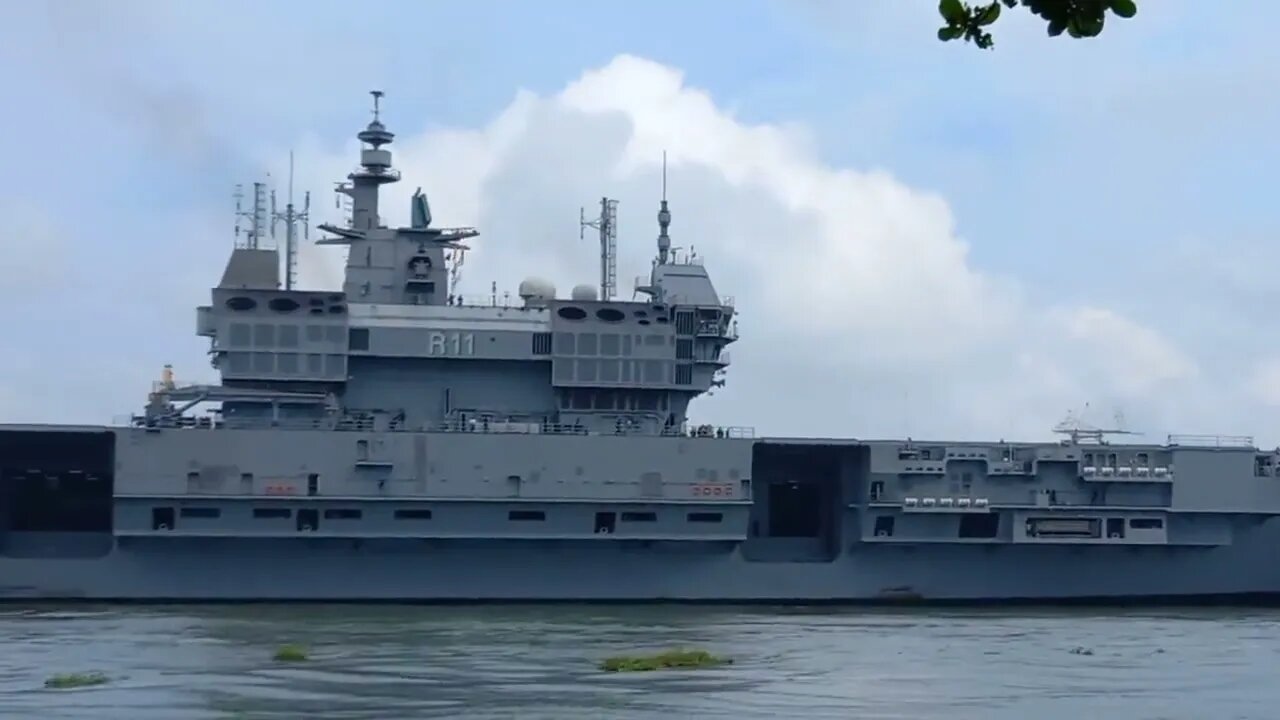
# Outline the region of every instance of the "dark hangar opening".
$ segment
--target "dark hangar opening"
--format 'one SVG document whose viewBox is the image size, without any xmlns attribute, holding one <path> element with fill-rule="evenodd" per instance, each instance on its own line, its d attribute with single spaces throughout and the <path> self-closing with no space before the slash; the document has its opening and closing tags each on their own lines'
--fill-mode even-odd
<svg viewBox="0 0 1280 720">
<path fill-rule="evenodd" d="M 36 532 L 82 533 L 110 533 L 112 529 L 115 436 L 105 431 L 0 431 L 0 545 L 7 533 Z"/>
<path fill-rule="evenodd" d="M 860 467 L 865 464 L 866 449 L 855 445 L 763 442 L 753 448 L 752 479 L 755 490 L 752 512 L 748 556 L 760 561 L 830 561 L 839 555 L 847 485 L 856 477 Z"/>
</svg>

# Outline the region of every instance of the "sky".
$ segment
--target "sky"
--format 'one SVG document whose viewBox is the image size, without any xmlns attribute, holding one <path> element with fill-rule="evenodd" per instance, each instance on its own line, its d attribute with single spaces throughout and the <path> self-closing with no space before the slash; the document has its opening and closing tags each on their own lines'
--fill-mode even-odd
<svg viewBox="0 0 1280 720">
<path fill-rule="evenodd" d="M 1162 442 L 1169 433 L 1250 435 L 1266 448 L 1280 443 L 1280 334 L 1270 328 L 1280 289 L 1280 204 L 1274 202 L 1280 120 L 1279 49 L 1266 35 L 1280 16 L 1280 4 L 1249 0 L 1212 15 L 1192 0 L 1145 0 L 1134 20 L 1115 21 L 1095 40 L 1052 39 L 1028 12 L 1005 12 L 992 51 L 936 40 L 937 4 L 928 0 L 653 1 L 645 3 L 515 2 L 255 2 L 66 1 L 0 4 L 0 74 L 10 102 L 0 121 L 1 290 L 10 308 L 0 352 L 0 422 L 105 422 L 139 411 L 165 362 L 186 382 L 216 381 L 194 321 L 233 246 L 233 186 L 266 179 L 284 194 L 290 153 L 295 153 L 295 192 L 312 191 L 314 224 L 338 218 L 331 190 L 357 162 L 355 133 L 369 120 L 369 90 L 380 88 L 402 182 L 383 190 L 384 218 L 407 223 L 413 189 L 427 192 L 437 224 L 478 226 L 459 291 L 478 296 L 539 275 L 562 289 L 597 281 L 596 244 L 578 236 L 579 209 L 606 195 L 619 199 L 619 285 L 625 298 L 654 255 L 662 153 L 667 152 L 673 242 L 702 256 L 720 293 L 733 296 L 740 318 L 726 385 L 692 405 L 695 421 L 754 427 L 759 435 L 1041 440 L 1068 413 Z M 337 287 L 342 256 L 308 245 L 301 254 L 303 287 Z"/>
</svg>

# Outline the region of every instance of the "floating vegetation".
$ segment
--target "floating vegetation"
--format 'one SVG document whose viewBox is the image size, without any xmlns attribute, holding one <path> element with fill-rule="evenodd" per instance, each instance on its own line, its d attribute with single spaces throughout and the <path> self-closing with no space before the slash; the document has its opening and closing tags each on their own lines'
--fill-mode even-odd
<svg viewBox="0 0 1280 720">
<path fill-rule="evenodd" d="M 54 689 L 68 689 L 100 685 L 108 682 L 108 678 L 102 673 L 94 672 L 92 673 L 77 673 L 56 675 L 45 681 L 44 687 Z"/>
<path fill-rule="evenodd" d="M 670 650 L 653 655 L 639 656 L 616 656 L 605 659 L 600 666 L 602 670 L 610 672 L 626 672 L 649 671 L 672 668 L 700 668 L 733 663 L 731 659 L 717 657 L 704 650 Z"/>
<path fill-rule="evenodd" d="M 308 660 L 308 655 L 305 649 L 296 645 L 283 645 L 274 653 L 274 660 L 281 662 L 299 662 Z"/>
</svg>

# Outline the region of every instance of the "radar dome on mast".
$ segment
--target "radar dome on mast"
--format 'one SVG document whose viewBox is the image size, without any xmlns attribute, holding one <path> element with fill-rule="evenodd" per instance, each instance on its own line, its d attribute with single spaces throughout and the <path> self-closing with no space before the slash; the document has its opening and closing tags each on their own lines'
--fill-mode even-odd
<svg viewBox="0 0 1280 720">
<path fill-rule="evenodd" d="M 597 289 L 594 285 L 581 284 L 574 287 L 571 292 L 571 300 L 586 302 L 598 300 Z"/>
<path fill-rule="evenodd" d="M 550 301 L 555 299 L 556 288 L 550 281 L 536 277 L 528 277 L 518 285 L 518 295 L 523 301 L 526 307 L 544 306 Z"/>
</svg>

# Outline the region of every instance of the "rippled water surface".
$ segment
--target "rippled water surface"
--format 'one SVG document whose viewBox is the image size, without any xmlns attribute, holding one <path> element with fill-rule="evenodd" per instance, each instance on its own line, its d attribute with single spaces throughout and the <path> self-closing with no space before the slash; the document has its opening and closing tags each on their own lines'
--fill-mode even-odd
<svg viewBox="0 0 1280 720">
<path fill-rule="evenodd" d="M 302 606 L 52 608 L 0 606 L 0 718 L 120 718 L 129 720 L 219 718 L 727 718 L 1002 719 L 1157 718 L 1273 720 L 1280 717 L 1280 612 L 1209 610 L 1131 612 L 752 609 L 668 607 L 487 607 L 483 608 Z M 606 675 L 595 667 L 604 656 L 672 647 L 699 647 L 734 658 L 732 666 L 697 670 Z M 112 679 L 105 687 L 46 691 L 43 681 L 55 673 L 103 671 Z M 287 642 L 311 647 L 311 660 L 290 666 L 272 661 L 274 650 Z"/>
</svg>

